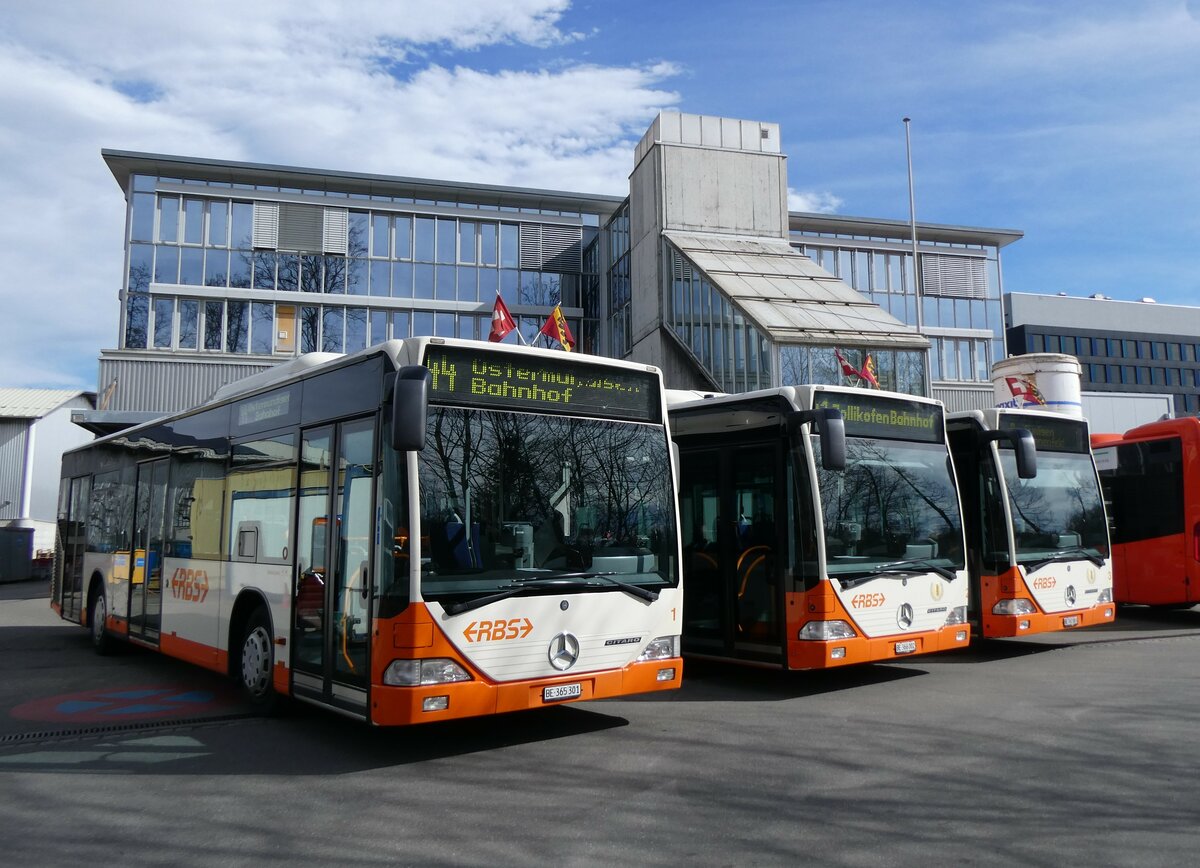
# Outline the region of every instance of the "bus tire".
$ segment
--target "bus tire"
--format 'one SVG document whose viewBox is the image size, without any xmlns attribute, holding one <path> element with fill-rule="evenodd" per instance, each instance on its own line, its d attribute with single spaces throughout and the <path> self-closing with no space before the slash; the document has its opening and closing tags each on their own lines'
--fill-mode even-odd
<svg viewBox="0 0 1200 868">
<path fill-rule="evenodd" d="M 88 612 L 88 625 L 92 649 L 100 656 L 108 655 L 113 649 L 113 641 L 107 630 L 106 624 L 107 616 L 107 607 L 105 595 L 102 588 L 93 585 L 89 595 Z"/>
<path fill-rule="evenodd" d="M 278 697 L 273 685 L 273 658 L 274 642 L 269 618 L 265 609 L 260 606 L 248 617 L 238 653 L 238 663 L 235 673 L 244 697 L 259 714 L 270 715 L 277 709 Z"/>
</svg>

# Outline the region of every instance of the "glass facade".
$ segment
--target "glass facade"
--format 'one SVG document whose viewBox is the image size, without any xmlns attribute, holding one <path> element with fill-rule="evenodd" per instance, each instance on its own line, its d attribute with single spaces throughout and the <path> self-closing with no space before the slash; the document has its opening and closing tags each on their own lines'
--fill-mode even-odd
<svg viewBox="0 0 1200 868">
<path fill-rule="evenodd" d="M 632 350 L 632 288 L 630 262 L 630 230 L 629 205 L 628 200 L 607 225 L 609 262 L 607 271 L 608 277 L 608 354 L 615 358 L 625 358 Z"/>
<path fill-rule="evenodd" d="M 336 190 L 371 179 L 313 175 L 313 188 L 214 180 L 232 171 L 221 163 L 184 169 L 202 177 L 182 178 L 137 174 L 148 162 L 129 167 L 127 264 L 120 347 L 191 355 L 234 354 L 278 358 L 314 351 L 350 352 L 388 339 L 425 335 L 487 339 L 494 297 L 504 298 L 526 339 L 534 343 L 551 307 L 561 303 L 580 351 L 619 358 L 631 356 L 635 334 L 630 201 L 599 200 L 586 212 L 497 204 L 517 196 L 484 188 L 448 185 L 438 199 Z M 824 229 L 821 218 L 792 215 L 791 245 L 902 322 L 921 327 L 930 341 L 929 365 L 934 381 L 988 382 L 991 363 L 1005 354 L 997 245 L 921 242 L 922 299 L 918 311 L 911 251 L 886 225 L 862 222 L 879 236 L 847 235 Z M 793 383 L 848 383 L 832 346 L 774 341 L 769 322 L 754 323 L 730 296 L 664 240 L 664 276 L 641 276 L 660 291 L 663 322 L 720 389 L 734 393 Z M 925 353 L 859 345 L 839 345 L 837 349 L 855 371 L 864 368 L 868 355 L 881 388 L 928 395 Z M 1198 377 L 1182 363 L 1159 374 L 1165 384 Z M 1095 377 L 1121 377 L 1121 368 L 1099 366 Z M 266 181 L 270 173 L 238 169 L 234 174 Z M 638 295 L 638 316 L 655 306 Z M 572 198 L 570 194 L 549 194 L 541 203 Z M 393 178 L 390 193 L 409 185 Z"/>
<path fill-rule="evenodd" d="M 1005 357 L 1004 328 L 999 250 L 996 245 L 943 243 L 923 241 L 919 250 L 922 273 L 920 326 L 931 343 L 929 357 L 931 378 L 935 381 L 990 383 L 991 364 Z M 801 252 L 904 323 L 916 328 L 918 321 L 912 252 L 895 238 L 864 236 L 851 237 L 814 231 L 792 232 L 792 244 Z"/>
<path fill-rule="evenodd" d="M 856 385 L 860 378 L 847 376 L 837 356 L 838 352 L 849 366 L 858 371 L 865 370 L 869 356 L 873 371 L 881 389 L 917 395 L 925 395 L 922 351 L 874 349 L 860 346 L 848 346 L 836 348 L 793 345 L 780 345 L 781 385 L 807 384 Z"/>
<path fill-rule="evenodd" d="M 128 265 L 121 347 L 278 356 L 318 350 L 349 352 L 390 338 L 424 334 L 487 339 L 493 300 L 498 293 L 511 308 L 537 307 L 545 313 L 519 317 L 526 340 L 533 339 L 553 305 L 562 304 L 573 332 L 596 342 L 598 322 L 580 317 L 584 272 L 578 257 L 547 258 L 527 240 L 542 238 L 538 216 L 561 218 L 547 226 L 596 239 L 600 214 L 516 208 L 357 194 L 133 175 L 129 197 Z M 299 193 L 312 200 L 309 214 L 324 215 L 329 207 L 345 215 L 344 227 L 326 224 L 309 244 L 256 237 L 256 204 L 287 208 L 256 193 Z M 158 190 L 160 183 L 195 186 L 195 196 Z M 431 205 L 463 211 L 452 215 L 419 213 L 418 207 Z M 230 299 L 230 289 L 249 290 Z"/>
<path fill-rule="evenodd" d="M 667 308 L 667 325 L 723 392 L 742 392 L 779 385 L 818 384 L 840 385 L 848 382 L 837 353 L 857 370 L 863 370 L 869 355 L 880 388 L 914 394 L 925 394 L 922 351 L 902 351 L 850 346 L 838 347 L 773 342 L 755 327 L 708 276 L 668 244 L 666 251 L 672 278 Z"/>
<path fill-rule="evenodd" d="M 705 274 L 668 245 L 667 253 L 671 266 L 672 282 L 668 300 L 666 325 L 688 349 L 722 391 L 733 394 L 773 386 L 770 342 L 758 329 L 747 321 L 742 312 Z"/>
</svg>

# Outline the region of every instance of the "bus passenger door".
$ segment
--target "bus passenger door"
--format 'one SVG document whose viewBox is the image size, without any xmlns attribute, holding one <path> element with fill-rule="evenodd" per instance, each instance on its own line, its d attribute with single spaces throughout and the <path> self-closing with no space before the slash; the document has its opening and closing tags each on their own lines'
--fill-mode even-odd
<svg viewBox="0 0 1200 868">
<path fill-rule="evenodd" d="M 783 656 L 781 568 L 787 557 L 786 536 L 787 514 L 782 493 L 785 480 L 780 442 L 773 440 L 747 446 L 724 442 L 717 448 L 688 449 L 682 452 L 680 510 L 684 549 L 685 604 L 684 623 L 685 651 L 776 662 Z"/>
<path fill-rule="evenodd" d="M 84 476 L 62 482 L 59 513 L 59 543 L 62 547 L 61 576 L 56 598 L 62 605 L 62 617 L 77 622 L 81 620 L 81 613 L 87 602 L 83 598 L 84 591 L 83 560 L 86 549 L 86 529 L 90 499 L 91 477 Z"/>
<path fill-rule="evenodd" d="M 781 568 L 787 560 L 787 547 L 781 544 L 781 532 L 787 525 L 786 500 L 779 495 L 785 476 L 781 456 L 781 443 L 777 438 L 769 441 L 732 450 L 730 472 L 732 500 L 731 512 L 736 524 L 731 528 L 733 557 L 731 561 L 735 618 L 733 641 L 737 657 L 781 661 L 785 643 L 781 632 L 782 590 L 780 578 Z"/>
<path fill-rule="evenodd" d="M 370 418 L 310 429 L 302 433 L 299 482 L 297 555 L 294 593 L 293 651 L 294 689 L 298 695 L 365 715 L 369 669 L 371 574 L 374 515 L 374 418 Z"/>
<path fill-rule="evenodd" d="M 680 491 L 680 515 L 683 550 L 683 572 L 685 584 L 683 637 L 686 651 L 726 654 L 726 623 L 729 604 L 727 599 L 728 589 L 721 567 L 723 559 L 719 534 L 722 511 L 719 483 L 720 454 L 717 450 L 686 450 L 681 454 Z"/>
<path fill-rule="evenodd" d="M 138 464 L 137 475 L 133 558 L 130 589 L 129 634 L 157 645 L 161 626 L 163 555 L 164 530 L 167 492 L 168 459 L 164 458 Z"/>
</svg>

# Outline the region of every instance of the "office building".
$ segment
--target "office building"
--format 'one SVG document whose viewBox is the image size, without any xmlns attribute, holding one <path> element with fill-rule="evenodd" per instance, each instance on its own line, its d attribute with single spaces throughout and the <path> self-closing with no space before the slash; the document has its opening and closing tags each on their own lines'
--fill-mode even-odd
<svg viewBox="0 0 1200 868">
<path fill-rule="evenodd" d="M 634 151 L 627 198 L 107 150 L 102 153 L 127 202 L 121 324 L 115 347 L 101 354 L 98 384 L 108 411 L 165 412 L 205 400 L 218 386 L 309 350 L 350 352 L 389 338 L 428 334 L 486 339 L 496 294 L 505 300 L 526 338 L 533 338 L 555 304 L 560 304 L 582 351 L 660 365 L 670 386 L 730 392 L 798 382 L 845 382 L 842 363 L 861 371 L 869 357 L 882 387 L 943 398 L 953 408 L 990 405 L 989 364 L 1003 356 L 1000 249 L 1020 237 L 1020 232 L 920 223 L 917 229 L 921 268 L 920 307 L 912 260 L 911 227 L 900 221 L 787 212 L 787 166 L 777 124 L 665 112 L 658 116 Z"/>
<path fill-rule="evenodd" d="M 1118 300 L 1099 295 L 1087 297 L 1049 296 L 1010 292 L 1003 297 L 1009 353 L 1014 354 L 1041 352 L 1064 353 L 1077 356 L 1082 366 L 1083 390 L 1096 393 L 1167 394 L 1172 397 L 1175 415 L 1193 415 L 1200 411 L 1200 308 L 1156 303 L 1151 297 L 1135 301 Z"/>
</svg>

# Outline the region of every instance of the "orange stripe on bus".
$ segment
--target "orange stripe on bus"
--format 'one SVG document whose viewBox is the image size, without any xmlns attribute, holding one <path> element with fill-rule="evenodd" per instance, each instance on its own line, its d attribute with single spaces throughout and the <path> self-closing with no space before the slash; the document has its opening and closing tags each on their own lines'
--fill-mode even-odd
<svg viewBox="0 0 1200 868">
<path fill-rule="evenodd" d="M 922 654 L 965 647 L 969 644 L 969 636 L 962 640 L 957 639 L 958 634 L 969 629 L 965 624 L 945 626 L 935 630 L 905 632 L 874 638 L 860 635 L 846 639 L 828 640 L 799 640 L 796 635 L 806 622 L 813 620 L 844 620 L 858 631 L 857 624 L 826 581 L 810 591 L 786 594 L 787 618 L 787 665 L 789 669 L 822 669 L 862 663 L 903 659 Z M 901 641 L 915 641 L 918 647 L 912 652 L 897 655 L 895 645 Z M 836 659 L 831 658 L 830 651 L 834 647 L 845 649 L 844 656 Z"/>
<path fill-rule="evenodd" d="M 570 702 L 676 689 L 680 686 L 683 673 L 683 661 L 677 658 L 632 663 L 621 669 L 499 683 L 491 681 L 472 665 L 445 636 L 424 603 L 413 603 L 397 618 L 376 621 L 372 657 L 371 722 L 378 725 L 401 725 L 516 711 L 560 703 L 542 701 L 543 688 L 556 684 L 581 684 L 581 695 Z M 411 688 L 382 686 L 383 671 L 398 655 L 396 648 L 421 648 L 420 658 L 444 657 L 454 660 L 472 675 L 473 681 Z M 449 696 L 449 706 L 445 711 L 423 712 L 421 703 L 428 696 Z M 675 669 L 674 679 L 660 682 L 657 674 L 664 669 Z M 428 644 L 421 646 L 414 643 L 427 640 Z"/>
</svg>

